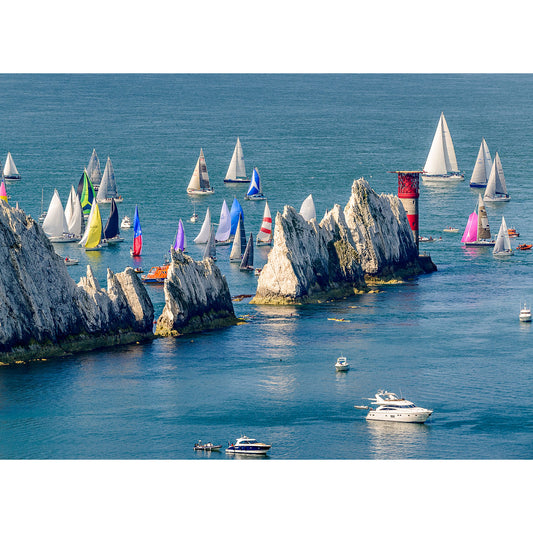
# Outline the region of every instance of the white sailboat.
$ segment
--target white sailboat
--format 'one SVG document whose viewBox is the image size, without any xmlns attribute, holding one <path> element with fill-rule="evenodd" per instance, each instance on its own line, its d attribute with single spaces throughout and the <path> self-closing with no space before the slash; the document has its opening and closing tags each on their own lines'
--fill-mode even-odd
<svg viewBox="0 0 533 533">
<path fill-rule="evenodd" d="M 262 223 L 260 229 L 258 233 L 256 242 L 257 246 L 271 245 L 272 241 L 272 222 L 271 213 L 269 208 L 268 201 L 266 201 L 264 210 Z"/>
<path fill-rule="evenodd" d="M 230 235 L 231 231 L 231 218 L 230 213 L 225 200 L 224 201 L 221 210 L 218 227 L 215 236 L 215 245 L 226 245 L 231 243 Z"/>
<path fill-rule="evenodd" d="M 82 234 L 83 220 L 83 216 L 80 202 L 73 185 L 71 185 L 71 189 L 65 209 L 65 216 L 68 228 L 68 232 L 78 238 L 80 238 Z"/>
<path fill-rule="evenodd" d="M 423 171 L 422 176 L 423 182 L 452 182 L 464 180 L 464 175 L 459 171 L 454 148 L 450 132 L 445 118 L 443 113 L 441 113 L 437 127 L 429 153 Z"/>
<path fill-rule="evenodd" d="M 230 254 L 230 262 L 238 262 L 240 263 L 244 254 L 246 246 L 246 236 L 244 226 L 244 221 L 242 216 L 239 216 L 237 227 Z"/>
<path fill-rule="evenodd" d="M 215 262 L 217 258 L 216 253 L 215 238 L 215 234 L 212 224 L 209 229 L 209 235 L 204 252 L 203 259 L 212 258 Z"/>
<path fill-rule="evenodd" d="M 194 240 L 195 244 L 204 244 L 208 242 L 209 238 L 211 222 L 210 210 L 208 206 L 206 213 L 200 232 Z"/>
<path fill-rule="evenodd" d="M 314 218 L 316 220 L 316 211 L 314 201 L 311 193 L 303 202 L 301 206 L 299 214 L 303 216 L 303 217 L 307 222 Z"/>
<path fill-rule="evenodd" d="M 92 154 L 86 169 L 88 175 L 94 188 L 96 192 L 100 185 L 102 179 L 102 175 L 99 158 L 98 157 L 95 149 L 93 148 Z"/>
<path fill-rule="evenodd" d="M 113 198 L 116 203 L 122 202 L 123 198 L 117 194 L 117 189 L 113 166 L 109 157 L 108 157 L 104 171 L 96 197 L 96 201 L 99 203 L 110 203 Z"/>
<path fill-rule="evenodd" d="M 488 146 L 484 138 L 482 139 L 477 158 L 470 181 L 470 187 L 486 187 L 491 172 L 492 164 L 492 160 Z"/>
<path fill-rule="evenodd" d="M 200 154 L 187 189 L 188 194 L 200 195 L 213 194 L 215 190 L 210 185 L 203 149 L 201 147 Z"/>
<path fill-rule="evenodd" d="M 484 200 L 488 202 L 506 202 L 510 200 L 510 196 L 507 192 L 506 183 L 500 158 L 498 152 L 496 152 L 489 177 L 484 196 Z"/>
<path fill-rule="evenodd" d="M 227 172 L 226 176 L 224 180 L 225 183 L 247 183 L 251 181 L 250 179 L 246 177 L 246 173 L 244 157 L 242 148 L 239 137 L 237 140 L 232 157 Z"/>
<path fill-rule="evenodd" d="M 74 235 L 69 234 L 68 227 L 63 208 L 57 189 L 54 189 L 54 193 L 45 218 L 42 225 L 43 230 L 51 242 L 60 243 L 74 242 L 78 239 Z"/>
<path fill-rule="evenodd" d="M 503 257 L 513 255 L 513 252 L 509 237 L 508 230 L 504 217 L 502 215 L 502 220 L 496 241 L 493 251 L 493 255 Z"/>
<path fill-rule="evenodd" d="M 6 180 L 17 180 L 22 179 L 18 171 L 10 152 L 8 152 L 2 174 L 2 177 Z"/>
</svg>

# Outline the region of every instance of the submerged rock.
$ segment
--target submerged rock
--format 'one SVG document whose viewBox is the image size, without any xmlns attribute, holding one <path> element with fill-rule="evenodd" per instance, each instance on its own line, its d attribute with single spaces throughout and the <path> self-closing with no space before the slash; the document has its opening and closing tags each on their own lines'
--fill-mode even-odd
<svg viewBox="0 0 533 533">
<path fill-rule="evenodd" d="M 87 266 L 87 276 L 78 284 L 71 278 L 61 257 L 57 255 L 42 229 L 32 218 L 0 201 L 0 361 L 9 363 L 14 361 L 61 355 L 103 346 L 132 342 L 152 337 L 153 323 L 153 306 L 144 287 L 130 267 L 116 276 L 108 269 L 108 290 L 102 289 L 93 275 L 91 268 Z"/>
<path fill-rule="evenodd" d="M 367 288 L 365 280 L 389 280 L 437 270 L 429 258 L 419 258 L 418 250 L 403 206 L 397 196 L 375 193 L 363 178 L 354 182 L 350 199 L 343 211 L 337 204 L 327 213 L 319 225 L 314 218 L 307 221 L 290 206 L 285 206 L 283 213 L 276 215 L 274 243 L 267 262 L 259 277 L 257 292 L 251 303 L 289 304 L 321 301 L 326 298 L 344 296 Z"/>
<path fill-rule="evenodd" d="M 195 332 L 233 325 L 239 322 L 235 315 L 227 282 L 212 258 L 208 258 L 202 261 L 196 261 L 179 251 L 171 250 L 171 261 L 164 287 L 165 297 L 165 306 L 162 313 L 157 322 L 156 335 L 168 336 Z"/>
</svg>

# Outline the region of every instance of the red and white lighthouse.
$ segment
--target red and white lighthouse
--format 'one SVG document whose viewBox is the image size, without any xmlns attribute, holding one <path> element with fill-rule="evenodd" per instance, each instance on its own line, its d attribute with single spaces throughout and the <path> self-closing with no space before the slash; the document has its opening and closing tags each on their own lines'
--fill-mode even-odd
<svg viewBox="0 0 533 533">
<path fill-rule="evenodd" d="M 418 208 L 419 188 L 419 179 L 421 172 L 419 171 L 395 171 L 398 176 L 398 196 L 406 212 L 414 237 L 418 250 L 419 238 Z"/>
</svg>

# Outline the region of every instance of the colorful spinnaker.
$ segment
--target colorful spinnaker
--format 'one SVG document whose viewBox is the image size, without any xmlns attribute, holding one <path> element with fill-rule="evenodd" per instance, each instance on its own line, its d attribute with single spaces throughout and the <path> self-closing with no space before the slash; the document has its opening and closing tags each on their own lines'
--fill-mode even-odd
<svg viewBox="0 0 533 533">
<path fill-rule="evenodd" d="M 2 200 L 8 203 L 8 199 L 7 192 L 5 184 L 3 177 L 0 186 L 0 200 Z"/>
<path fill-rule="evenodd" d="M 136 205 L 134 217 L 134 223 L 133 227 L 134 231 L 133 248 L 131 251 L 131 255 L 134 257 L 138 257 L 141 255 L 143 242 L 142 239 L 142 233 L 141 226 L 138 213 L 138 206 Z"/>
</svg>

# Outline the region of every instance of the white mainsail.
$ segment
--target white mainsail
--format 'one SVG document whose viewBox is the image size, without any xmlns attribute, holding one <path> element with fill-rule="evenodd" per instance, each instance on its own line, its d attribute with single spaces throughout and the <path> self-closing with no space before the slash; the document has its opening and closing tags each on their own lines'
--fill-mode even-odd
<svg viewBox="0 0 533 533">
<path fill-rule="evenodd" d="M 477 158 L 470 181 L 470 186 L 484 187 L 488 182 L 492 166 L 492 160 L 488 146 L 484 138 L 482 139 Z"/>
<path fill-rule="evenodd" d="M 225 200 L 224 199 L 219 220 L 219 224 L 215 236 L 215 242 L 225 242 L 229 240 L 231 229 L 231 220 L 230 213 Z"/>
<path fill-rule="evenodd" d="M 71 185 L 71 189 L 65 209 L 65 216 L 67 223 L 69 233 L 77 237 L 81 236 L 82 230 L 83 215 L 81 209 L 81 205 L 73 185 Z"/>
<path fill-rule="evenodd" d="M 117 197 L 117 192 L 116 183 L 113 166 L 111 162 L 110 157 L 108 157 L 96 198 L 98 202 L 102 202 Z"/>
<path fill-rule="evenodd" d="M 484 196 L 484 201 L 508 201 L 510 198 L 507 192 L 506 183 L 500 158 L 498 152 L 496 152 Z"/>
<path fill-rule="evenodd" d="M 512 255 L 513 253 L 508 232 L 508 229 L 504 218 L 502 215 L 502 220 L 496 241 L 493 251 L 493 255 Z"/>
<path fill-rule="evenodd" d="M 266 201 L 263 216 L 262 224 L 257 236 L 257 243 L 259 244 L 263 243 L 266 244 L 270 244 L 272 240 L 272 222 L 271 213 L 269 208 L 268 201 Z"/>
<path fill-rule="evenodd" d="M 454 147 L 450 132 L 445 118 L 443 112 L 441 114 L 433 140 L 424 168 L 424 174 L 431 176 L 445 176 L 449 174 L 459 173 Z"/>
<path fill-rule="evenodd" d="M 42 227 L 43 230 L 50 239 L 55 238 L 62 238 L 68 231 L 68 227 L 63 208 L 57 189 L 54 189 L 53 197 L 48 208 L 47 214 L 43 222 Z"/>
<path fill-rule="evenodd" d="M 239 137 L 237 139 L 236 146 L 235 146 L 231 161 L 228 168 L 226 176 L 224 181 L 232 181 L 238 179 L 242 181 L 246 180 L 246 173 L 244 157 L 242 148 Z"/>
<path fill-rule="evenodd" d="M 241 256 L 241 246 L 242 248 L 241 239 L 241 227 L 242 217 L 239 217 L 239 219 L 231 251 L 230 256 L 230 262 L 241 262 L 242 257 Z"/>
<path fill-rule="evenodd" d="M 312 195 L 311 193 L 303 202 L 300 209 L 300 213 L 307 222 L 314 218 L 316 219 L 316 211 Z"/>
<path fill-rule="evenodd" d="M 193 240 L 197 244 L 203 244 L 208 242 L 210 231 L 211 225 L 211 221 L 210 210 L 208 206 L 206 213 L 205 218 L 200 231 L 196 238 Z"/>
<path fill-rule="evenodd" d="M 19 177 L 19 173 L 17 169 L 13 159 L 10 152 L 8 152 L 6 159 L 6 160 L 3 171 L 3 175 L 5 178 L 14 177 Z"/>
<path fill-rule="evenodd" d="M 97 188 L 99 186 L 102 179 L 102 174 L 100 166 L 100 162 L 95 149 L 93 147 L 93 151 L 86 170 L 89 177 L 93 186 Z"/>
<path fill-rule="evenodd" d="M 205 194 L 214 192 L 210 185 L 205 159 L 202 148 L 201 148 L 199 157 L 192 175 L 191 179 L 187 188 L 187 193 L 196 193 Z"/>
</svg>

